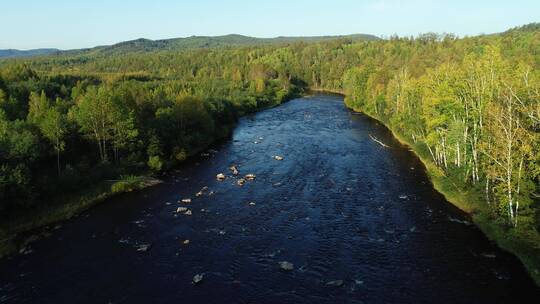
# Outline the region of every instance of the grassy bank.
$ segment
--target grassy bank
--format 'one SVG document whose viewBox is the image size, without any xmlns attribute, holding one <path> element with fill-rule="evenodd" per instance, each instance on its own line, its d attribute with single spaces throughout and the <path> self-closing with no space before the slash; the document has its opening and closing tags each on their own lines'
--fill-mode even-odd
<svg viewBox="0 0 540 304">
<path fill-rule="evenodd" d="M 401 144 L 409 147 L 419 158 L 424 165 L 434 188 L 444 196 L 446 200 L 470 215 L 475 224 L 488 238 L 494 242 L 501 248 L 517 256 L 524 265 L 526 269 L 538 286 L 540 286 L 540 241 L 538 233 L 525 234 L 517 232 L 493 220 L 483 198 L 483 194 L 479 191 L 462 187 L 450 177 L 445 175 L 433 162 L 429 154 L 426 150 L 423 144 L 415 143 L 405 137 L 394 130 L 388 125 L 374 116 L 364 112 L 360 109 L 351 108 L 351 110 L 365 114 L 383 124 Z"/>
<path fill-rule="evenodd" d="M 147 176 L 130 176 L 123 176 L 120 180 L 110 181 L 104 181 L 88 188 L 78 193 L 69 194 L 55 199 L 51 204 L 47 204 L 42 207 L 12 215 L 7 219 L 2 220 L 0 227 L 0 258 L 23 249 L 31 242 L 42 237 L 48 236 L 51 230 L 56 228 L 50 226 L 69 219 L 112 196 L 127 192 L 135 191 L 161 183 L 160 180 Z"/>
</svg>

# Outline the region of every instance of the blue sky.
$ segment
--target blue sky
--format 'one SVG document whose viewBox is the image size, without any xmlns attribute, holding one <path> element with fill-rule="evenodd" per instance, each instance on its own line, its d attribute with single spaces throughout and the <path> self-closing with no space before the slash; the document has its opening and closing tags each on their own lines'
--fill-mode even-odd
<svg viewBox="0 0 540 304">
<path fill-rule="evenodd" d="M 314 0 L 220 0 L 201 0 L 191 1 L 153 0 L 148 1 L 92 0 L 83 1 L 69 0 L 2 0 L 0 7 L 0 48 L 13 48 L 24 49 L 44 47 L 55 47 L 64 49 L 88 47 L 113 43 L 138 38 L 160 39 L 198 35 L 220 35 L 233 33 L 261 37 L 312 35 L 327 35 L 361 33 L 389 36 L 393 34 L 404 35 L 414 35 L 427 32 L 450 32 L 461 36 L 497 32 L 516 26 L 532 22 L 540 22 L 540 0 L 516 0 L 510 1 L 490 0 L 455 0 L 451 1 L 421 0 L 400 1 L 396 0 L 334 0 L 330 1 Z"/>
</svg>

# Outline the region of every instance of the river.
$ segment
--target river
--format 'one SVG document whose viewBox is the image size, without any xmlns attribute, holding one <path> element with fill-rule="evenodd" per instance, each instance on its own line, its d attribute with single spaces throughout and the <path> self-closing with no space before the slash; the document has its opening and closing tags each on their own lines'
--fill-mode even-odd
<svg viewBox="0 0 540 304">
<path fill-rule="evenodd" d="M 0 261 L 0 302 L 15 303 L 531 303 L 540 298 L 540 292 L 515 257 L 498 249 L 473 225 L 465 214 L 448 203 L 430 184 L 422 164 L 407 148 L 400 145 L 386 128 L 365 115 L 352 113 L 345 108 L 341 96 L 316 95 L 290 101 L 280 106 L 241 119 L 231 139 L 165 178 L 165 183 L 142 191 L 118 196 L 64 223 L 49 236 L 30 245 L 31 254 L 13 256 Z M 245 174 L 255 174 L 256 178 L 238 187 L 237 180 Z M 291 271 L 279 269 L 281 260 L 295 264 Z M 179 206 L 188 207 L 192 215 L 174 213 Z M 228 168 L 235 164 L 241 174 L 235 177 Z M 228 175 L 224 181 L 215 180 L 218 172 Z M 202 281 L 194 285 L 193 276 L 203 274 Z M 371 139 L 370 135 L 389 146 L 385 148 Z M 191 203 L 178 203 L 183 198 L 191 198 Z M 200 197 L 195 196 L 203 187 L 208 187 Z M 145 251 L 138 251 L 142 245 L 152 245 Z"/>
</svg>

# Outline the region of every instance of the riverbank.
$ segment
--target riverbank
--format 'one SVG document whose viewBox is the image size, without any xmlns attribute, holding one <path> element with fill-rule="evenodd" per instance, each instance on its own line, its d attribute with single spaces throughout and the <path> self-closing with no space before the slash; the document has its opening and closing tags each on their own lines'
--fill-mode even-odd
<svg viewBox="0 0 540 304">
<path fill-rule="evenodd" d="M 152 172 L 138 172 L 137 176 L 130 175 L 124 176 L 117 180 L 103 181 L 94 185 L 90 185 L 83 191 L 51 198 L 52 204 L 10 215 L 6 220 L 0 221 L 0 258 L 17 252 L 24 253 L 28 244 L 40 238 L 48 236 L 57 224 L 70 219 L 113 196 L 128 192 L 140 190 L 159 184 L 161 180 L 154 178 Z M 207 149 L 229 138 L 237 123 L 231 125 L 223 126 L 222 136 L 213 138 L 209 144 L 195 149 L 189 153 L 184 161 L 169 164 L 167 168 L 163 169 L 162 173 L 173 170 L 185 162 L 192 159 Z M 303 95 L 304 89 L 299 92 L 293 92 L 283 101 L 259 108 L 251 112 L 244 113 L 240 117 L 275 107 Z"/>
<path fill-rule="evenodd" d="M 87 189 L 83 192 L 69 195 L 61 198 L 56 199 L 52 206 L 37 208 L 27 212 L 15 215 L 4 221 L 0 224 L 0 258 L 16 252 L 24 253 L 28 251 L 27 246 L 32 242 L 43 237 L 49 236 L 51 232 L 59 227 L 59 223 L 70 219 L 111 197 L 124 193 L 139 190 L 156 185 L 163 181 L 150 176 L 130 176 L 121 180 L 113 181 L 104 181 Z"/>
<path fill-rule="evenodd" d="M 394 130 L 388 125 L 374 116 L 359 109 L 352 108 L 345 104 L 352 111 L 364 114 L 385 126 L 401 144 L 408 147 L 422 162 L 435 189 L 445 197 L 447 201 L 470 215 L 474 223 L 489 239 L 497 244 L 501 248 L 517 256 L 537 285 L 540 286 L 540 248 L 538 248 L 537 235 L 526 237 L 497 223 L 491 219 L 488 211 L 482 203 L 483 195 L 473 190 L 469 190 L 461 188 L 448 177 L 434 164 L 429 155 L 422 148 L 420 144 L 412 142 L 405 137 Z"/>
</svg>

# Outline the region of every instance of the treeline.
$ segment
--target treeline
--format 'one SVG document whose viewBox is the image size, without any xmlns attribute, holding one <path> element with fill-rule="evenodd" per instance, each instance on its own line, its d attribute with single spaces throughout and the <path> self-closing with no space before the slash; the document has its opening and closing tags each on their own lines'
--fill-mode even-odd
<svg viewBox="0 0 540 304">
<path fill-rule="evenodd" d="M 186 62 L 176 68 L 193 76 L 167 77 L 167 73 L 150 76 L 118 72 L 72 73 L 66 68 L 66 73 L 37 71 L 32 63 L 10 62 L 0 71 L 0 213 L 4 216 L 36 207 L 43 208 L 65 194 L 75 193 L 107 180 L 118 180 L 121 176 L 169 169 L 218 140 L 229 135 L 239 116 L 263 108 L 276 105 L 299 94 L 301 88 L 286 78 L 278 78 L 276 73 L 262 66 L 228 58 L 200 56 L 198 64 Z M 193 54 L 179 54 L 180 60 L 189 60 Z M 147 66 L 152 66 L 152 61 L 146 61 Z M 220 71 L 226 65 L 227 72 Z"/>
<path fill-rule="evenodd" d="M 2 160 L 1 202 L 29 203 L 44 193 L 56 191 L 52 185 L 74 184 L 72 188 L 80 187 L 79 176 L 96 180 L 119 173 L 110 170 L 157 170 L 168 168 L 218 138 L 226 135 L 239 115 L 279 103 L 309 87 L 345 93 L 347 106 L 376 117 L 414 146 L 418 153 L 428 158 L 452 191 L 465 193 L 476 202 L 473 209 L 498 227 L 503 227 L 507 237 L 526 239 L 529 247 L 540 251 L 540 181 L 540 31 L 537 23 L 500 34 L 461 38 L 451 35 L 428 34 L 408 38 L 392 37 L 388 40 L 357 42 L 346 39 L 316 43 L 296 43 L 285 46 L 266 46 L 124 54 L 120 56 L 51 56 L 25 61 L 6 61 L 1 64 L 0 156 Z"/>
<path fill-rule="evenodd" d="M 379 58 L 376 64 L 369 62 L 355 66 L 344 74 L 342 87 L 346 95 L 346 104 L 353 109 L 362 111 L 382 121 L 426 160 L 438 187 L 449 197 L 474 214 L 477 223 L 501 245 L 519 255 L 539 283 L 540 250 L 540 28 L 536 25 L 512 30 L 502 35 L 457 40 L 447 37 L 435 37 L 431 39 L 400 39 L 385 44 L 391 49 L 382 50 L 370 58 Z M 380 61 L 393 62 L 392 66 L 384 65 Z M 431 48 L 429 54 L 422 51 Z"/>
</svg>

